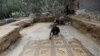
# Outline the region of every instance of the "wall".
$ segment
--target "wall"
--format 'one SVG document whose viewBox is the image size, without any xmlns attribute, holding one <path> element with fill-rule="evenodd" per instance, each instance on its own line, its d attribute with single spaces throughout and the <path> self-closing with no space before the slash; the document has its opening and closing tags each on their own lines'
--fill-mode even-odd
<svg viewBox="0 0 100 56">
<path fill-rule="evenodd" d="M 77 18 L 79 17 L 73 16 L 68 16 L 69 20 L 70 19 L 72 26 L 73 26 L 77 29 L 83 33 L 87 35 L 87 34 L 91 36 L 91 40 L 92 39 L 99 44 L 100 44 L 100 24 L 92 23 L 94 22 L 85 21 L 81 19 Z"/>
</svg>

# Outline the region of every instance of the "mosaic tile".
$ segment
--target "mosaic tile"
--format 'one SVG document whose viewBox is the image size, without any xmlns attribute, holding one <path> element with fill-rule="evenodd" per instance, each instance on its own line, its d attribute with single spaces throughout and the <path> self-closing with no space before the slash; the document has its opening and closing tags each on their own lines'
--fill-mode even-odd
<svg viewBox="0 0 100 56">
<path fill-rule="evenodd" d="M 57 46 L 63 46 L 64 44 L 63 40 L 54 40 L 54 45 Z"/>
<path fill-rule="evenodd" d="M 39 56 L 51 56 L 51 48 L 40 48 L 39 52 Z"/>
<path fill-rule="evenodd" d="M 34 55 L 36 51 L 35 49 L 25 49 L 21 55 L 22 56 L 34 56 Z"/>
<path fill-rule="evenodd" d="M 49 40 L 43 40 L 39 41 L 39 46 L 51 46 L 51 44 Z"/>
<path fill-rule="evenodd" d="M 58 56 L 68 56 L 68 51 L 67 53 L 66 48 L 55 48 L 55 55 Z"/>
</svg>

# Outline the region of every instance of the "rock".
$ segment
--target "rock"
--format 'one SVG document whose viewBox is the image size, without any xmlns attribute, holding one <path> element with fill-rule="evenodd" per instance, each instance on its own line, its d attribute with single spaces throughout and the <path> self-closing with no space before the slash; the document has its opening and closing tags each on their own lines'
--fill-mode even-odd
<svg viewBox="0 0 100 56">
<path fill-rule="evenodd" d="M 1 26 L 0 29 L 0 52 L 4 51 L 5 50 L 16 40 L 20 37 L 19 30 L 20 32 L 20 27 L 16 26 Z"/>
</svg>

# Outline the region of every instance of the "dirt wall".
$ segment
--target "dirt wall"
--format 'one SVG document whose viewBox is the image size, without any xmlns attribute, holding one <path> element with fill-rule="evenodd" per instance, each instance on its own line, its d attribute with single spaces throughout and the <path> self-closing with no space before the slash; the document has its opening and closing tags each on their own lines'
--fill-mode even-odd
<svg viewBox="0 0 100 56">
<path fill-rule="evenodd" d="M 15 41 L 20 37 L 19 30 L 20 32 L 20 28 L 17 26 L 4 26 L 0 27 L 0 52 L 1 52 L 5 50 L 13 43 L 15 42 L 13 41 Z"/>
<path fill-rule="evenodd" d="M 73 16 L 68 16 L 69 20 L 70 19 L 72 26 L 73 26 L 82 32 L 88 35 L 88 34 L 92 36 L 91 38 L 97 42 L 100 43 L 99 39 L 100 41 L 100 24 L 95 23 L 87 21 L 85 21 L 77 17 Z"/>
</svg>

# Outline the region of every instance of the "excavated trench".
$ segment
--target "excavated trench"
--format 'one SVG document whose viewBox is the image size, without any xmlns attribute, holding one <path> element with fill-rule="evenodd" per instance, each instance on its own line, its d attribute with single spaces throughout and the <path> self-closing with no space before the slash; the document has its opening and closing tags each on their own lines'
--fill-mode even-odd
<svg viewBox="0 0 100 56">
<path fill-rule="evenodd" d="M 74 28 L 77 24 L 78 22 L 76 20 L 72 20 L 72 18 L 70 18 L 72 23 L 73 27 L 72 26 L 67 24 L 65 25 L 60 25 L 59 27 L 61 31 L 59 35 L 60 36 L 55 37 L 51 40 L 47 40 L 49 39 L 50 28 L 49 28 L 52 23 L 45 22 L 39 23 L 34 23 L 34 26 L 33 23 L 33 19 L 29 18 L 25 18 L 25 19 L 5 25 L 6 26 L 1 26 L 0 31 L 0 51 L 3 51 L 0 54 L 0 56 L 99 56 L 100 54 L 100 46 L 94 41 L 86 35 L 85 35 L 81 33 L 77 30 Z M 15 43 L 11 44 L 11 43 L 15 41 Z M 79 27 L 78 29 L 80 30 Z M 20 39 L 19 37 L 20 35 Z M 47 22 L 47 19 L 46 20 Z M 19 30 L 16 30 L 17 29 Z"/>
</svg>

